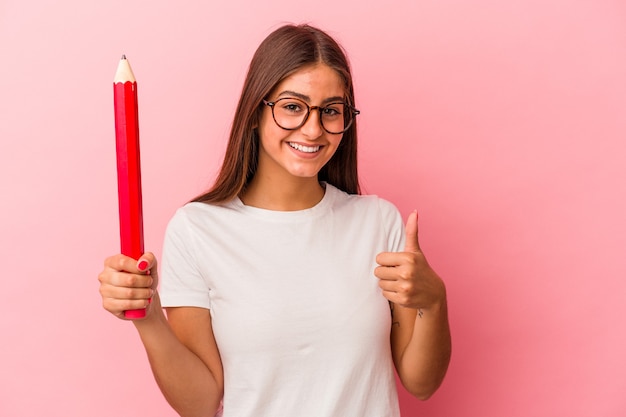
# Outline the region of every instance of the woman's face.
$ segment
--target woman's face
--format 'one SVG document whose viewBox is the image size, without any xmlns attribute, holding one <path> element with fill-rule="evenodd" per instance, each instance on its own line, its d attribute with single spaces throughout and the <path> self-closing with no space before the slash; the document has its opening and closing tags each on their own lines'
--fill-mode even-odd
<svg viewBox="0 0 626 417">
<path fill-rule="evenodd" d="M 316 177 L 319 172 L 334 154 L 342 139 L 342 134 L 332 134 L 323 129 L 320 123 L 320 113 L 317 109 L 311 111 L 304 125 L 294 130 L 286 130 L 277 125 L 273 117 L 271 106 L 265 106 L 259 124 L 259 157 L 256 175 L 269 176 L 276 179 L 297 177 L 304 178 Z M 283 80 L 268 97 L 269 103 L 285 98 L 296 98 L 311 106 L 325 106 L 345 99 L 345 87 L 337 72 L 324 64 L 317 64 L 313 66 L 304 67 Z M 282 100 L 276 104 L 276 116 L 280 115 L 278 106 L 282 106 L 282 112 L 298 112 L 307 109 L 299 109 L 296 101 Z M 327 128 L 331 126 L 333 109 L 329 108 L 324 124 Z"/>
</svg>

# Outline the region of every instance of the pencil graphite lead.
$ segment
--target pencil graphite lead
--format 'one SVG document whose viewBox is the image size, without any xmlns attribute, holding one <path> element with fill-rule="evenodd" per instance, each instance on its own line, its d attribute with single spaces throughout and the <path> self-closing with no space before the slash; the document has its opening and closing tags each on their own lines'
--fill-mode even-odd
<svg viewBox="0 0 626 417">
<path fill-rule="evenodd" d="M 126 60 L 127 59 L 125 54 L 123 54 L 121 58 L 121 59 Z"/>
</svg>

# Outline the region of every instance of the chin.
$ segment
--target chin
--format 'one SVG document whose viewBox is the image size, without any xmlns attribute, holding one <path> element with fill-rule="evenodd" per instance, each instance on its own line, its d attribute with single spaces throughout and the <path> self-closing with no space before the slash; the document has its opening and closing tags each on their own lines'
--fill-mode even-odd
<svg viewBox="0 0 626 417">
<path fill-rule="evenodd" d="M 317 178 L 320 172 L 324 165 L 317 167 L 306 167 L 306 169 L 299 167 L 288 170 L 288 171 L 292 176 L 302 178 Z"/>
</svg>

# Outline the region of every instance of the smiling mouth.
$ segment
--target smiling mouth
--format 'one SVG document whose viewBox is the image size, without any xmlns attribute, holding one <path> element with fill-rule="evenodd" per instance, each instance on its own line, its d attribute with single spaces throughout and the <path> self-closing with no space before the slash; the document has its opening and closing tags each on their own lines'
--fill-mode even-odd
<svg viewBox="0 0 626 417">
<path fill-rule="evenodd" d="M 322 146 L 306 146 L 291 142 L 288 142 L 289 146 L 301 152 L 308 153 L 313 153 L 318 152 L 321 147 Z"/>
</svg>

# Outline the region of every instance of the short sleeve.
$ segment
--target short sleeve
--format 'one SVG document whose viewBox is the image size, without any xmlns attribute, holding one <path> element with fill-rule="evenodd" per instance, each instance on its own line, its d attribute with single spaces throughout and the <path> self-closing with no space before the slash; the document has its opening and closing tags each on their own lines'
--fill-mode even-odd
<svg viewBox="0 0 626 417">
<path fill-rule="evenodd" d="M 209 286 L 198 268 L 197 258 L 194 248 L 198 246 L 194 244 L 196 239 L 190 226 L 189 221 L 183 209 L 179 209 L 168 223 L 164 239 L 161 271 L 160 276 L 161 281 L 159 290 L 161 301 L 163 307 L 198 307 L 210 309 Z"/>
<path fill-rule="evenodd" d="M 405 240 L 405 229 L 402 217 L 396 206 L 386 200 L 379 198 L 379 205 L 383 222 L 386 228 L 387 236 L 387 250 L 390 252 L 400 252 L 404 250 Z"/>
</svg>

